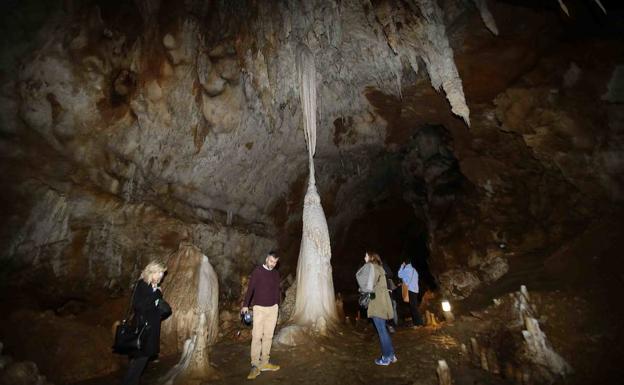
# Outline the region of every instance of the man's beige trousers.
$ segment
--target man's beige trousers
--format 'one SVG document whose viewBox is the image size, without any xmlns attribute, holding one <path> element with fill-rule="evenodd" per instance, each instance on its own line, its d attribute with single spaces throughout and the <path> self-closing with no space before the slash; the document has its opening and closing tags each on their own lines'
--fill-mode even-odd
<svg viewBox="0 0 624 385">
<path fill-rule="evenodd" d="M 269 362 L 271 346 L 278 315 L 278 306 L 276 303 L 275 305 L 268 307 L 253 305 L 253 324 L 251 350 L 251 365 L 259 368 L 263 365 Z"/>
</svg>

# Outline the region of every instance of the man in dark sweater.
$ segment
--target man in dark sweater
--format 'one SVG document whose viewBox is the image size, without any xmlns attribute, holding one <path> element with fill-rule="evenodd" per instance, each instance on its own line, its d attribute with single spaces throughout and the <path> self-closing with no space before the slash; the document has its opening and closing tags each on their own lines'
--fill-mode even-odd
<svg viewBox="0 0 624 385">
<path fill-rule="evenodd" d="M 280 281 L 279 273 L 275 268 L 279 259 L 274 251 L 272 251 L 267 254 L 264 264 L 255 268 L 251 275 L 248 288 L 242 306 L 241 313 L 245 313 L 249 311 L 249 306 L 253 305 L 253 323 L 251 349 L 251 363 L 252 367 L 247 379 L 254 379 L 259 375 L 261 371 L 278 371 L 280 367 L 269 362 L 271 346 L 278 315 L 278 306 L 280 302 L 280 289 L 279 285 Z"/>
</svg>

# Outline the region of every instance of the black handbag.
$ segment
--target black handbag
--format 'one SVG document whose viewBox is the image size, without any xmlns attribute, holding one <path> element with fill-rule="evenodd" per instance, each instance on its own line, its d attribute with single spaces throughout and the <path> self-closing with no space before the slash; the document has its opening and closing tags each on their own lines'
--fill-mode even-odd
<svg viewBox="0 0 624 385">
<path fill-rule="evenodd" d="M 160 314 L 161 318 L 161 319 L 165 319 L 172 315 L 172 311 L 171 307 L 167 302 L 160 298 L 157 308 Z"/>
<path fill-rule="evenodd" d="M 136 290 L 136 285 L 135 285 L 128 309 L 125 317 L 116 328 L 115 333 L 115 337 L 112 349 L 114 353 L 125 355 L 129 355 L 135 352 L 140 351 L 144 344 L 146 335 L 147 322 L 142 322 L 135 317 L 134 322 L 128 320 L 129 319 Z"/>
<path fill-rule="evenodd" d="M 367 309 L 369 304 L 372 299 L 375 299 L 375 293 L 373 292 L 363 292 L 365 293 L 360 293 L 358 300 L 360 307 Z"/>
</svg>

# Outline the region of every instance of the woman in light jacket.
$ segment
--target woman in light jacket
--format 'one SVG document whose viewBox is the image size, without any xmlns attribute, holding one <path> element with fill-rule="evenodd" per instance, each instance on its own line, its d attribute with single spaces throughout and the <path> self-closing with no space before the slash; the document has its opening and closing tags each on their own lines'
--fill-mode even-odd
<svg viewBox="0 0 624 385">
<path fill-rule="evenodd" d="M 386 321 L 393 318 L 393 309 L 385 277 L 385 272 L 383 268 L 380 256 L 374 252 L 367 252 L 364 259 L 366 263 L 372 264 L 375 273 L 373 287 L 375 295 L 370 301 L 367 314 L 372 320 L 377 330 L 380 340 L 382 356 L 374 360 L 376 364 L 386 366 L 397 361 L 390 335 L 386 326 Z"/>
</svg>

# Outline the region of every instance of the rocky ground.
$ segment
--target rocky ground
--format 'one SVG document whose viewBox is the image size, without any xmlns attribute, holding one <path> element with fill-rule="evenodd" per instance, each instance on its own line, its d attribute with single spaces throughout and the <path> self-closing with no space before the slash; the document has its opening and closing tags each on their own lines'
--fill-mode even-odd
<svg viewBox="0 0 624 385">
<path fill-rule="evenodd" d="M 392 337 L 399 361 L 389 367 L 378 367 L 372 362 L 379 354 L 379 344 L 375 330 L 367 320 L 354 321 L 354 314 L 346 313 L 351 321 L 341 326 L 334 336 L 318 339 L 299 347 L 274 346 L 272 359 L 283 367 L 277 373 L 264 373 L 257 379 L 256 383 L 351 384 L 437 384 L 436 366 L 438 360 L 444 359 L 449 364 L 455 385 L 515 383 L 505 371 L 508 361 L 516 359 L 504 349 L 521 339 L 520 332 L 509 335 L 505 324 L 510 318 L 505 306 L 492 304 L 484 308 L 475 305 L 472 311 L 464 304 L 462 312 L 452 324 L 442 323 L 437 327 L 427 327 L 416 329 L 402 325 Z M 624 339 L 619 325 L 622 315 L 620 310 L 611 308 L 608 293 L 591 287 L 584 290 L 573 290 L 530 291 L 531 302 L 535 307 L 541 327 L 553 348 L 573 367 L 574 373 L 561 384 L 610 384 L 615 375 L 622 375 L 618 366 Z M 88 330 L 84 322 L 89 312 L 76 319 L 66 319 L 47 313 L 36 317 L 23 311 L 10 316 L 10 321 L 36 325 L 32 332 L 42 337 L 42 327 L 52 327 L 55 332 L 43 340 L 39 338 L 23 339 L 18 332 L 12 337 L 5 334 L 8 344 L 4 354 L 33 353 L 35 344 L 48 346 L 35 359 L 47 378 L 57 378 L 56 384 L 101 385 L 115 383 L 123 373 L 126 363 L 124 358 L 105 353 L 111 334 L 102 326 L 90 329 L 90 339 L 79 340 L 79 334 Z M 230 384 L 245 383 L 248 370 L 250 328 L 230 322 L 231 327 L 212 349 L 211 362 L 218 376 L 203 384 Z M 501 373 L 493 374 L 472 363 L 471 338 L 478 340 L 481 346 L 496 349 Z M 143 384 L 154 384 L 178 361 L 176 356 L 166 356 L 150 364 L 144 375 Z M 85 374 L 72 369 L 73 365 L 92 372 L 92 380 L 76 382 L 63 373 Z M 6 333 L 7 320 L 1 324 Z M 437 302 L 432 301 L 430 305 L 433 311 Z M 25 359 L 16 354 L 16 362 Z M 499 298 L 505 301 L 508 295 Z M 92 361 L 89 357 L 100 357 Z M 514 360 L 513 365 L 520 367 Z"/>
<path fill-rule="evenodd" d="M 457 368 L 461 359 L 460 342 L 445 329 L 424 328 L 417 330 L 409 328 L 400 329 L 392 336 L 399 361 L 389 367 L 377 367 L 372 360 L 379 356 L 379 343 L 372 325 L 363 324 L 356 327 L 344 328 L 334 337 L 317 340 L 305 346 L 295 347 L 276 346 L 273 351 L 272 360 L 283 367 L 276 373 L 266 372 L 256 379 L 256 383 L 263 384 L 273 383 L 328 384 L 364 384 L 373 383 L 396 384 L 437 384 L 436 370 L 437 359 L 446 359 L 452 367 Z M 249 368 L 249 341 L 238 342 L 226 341 L 215 346 L 212 358 L 214 365 L 221 377 L 204 383 L 208 384 L 232 384 L 245 383 Z M 145 373 L 144 383 L 154 383 L 171 365 L 171 359 L 166 359 L 152 365 Z M 108 384 L 121 374 L 80 383 L 82 385 L 99 385 Z M 462 368 L 462 372 L 467 371 L 472 378 L 484 378 L 488 375 L 479 371 Z M 501 381 L 494 379 L 489 383 L 496 383 Z"/>
<path fill-rule="evenodd" d="M 400 327 L 392 337 L 399 361 L 388 367 L 378 367 L 372 362 L 379 354 L 379 344 L 374 327 L 365 320 L 343 325 L 334 336 L 318 339 L 299 347 L 274 346 L 272 360 L 282 366 L 281 371 L 264 373 L 254 381 L 259 384 L 280 383 L 356 385 L 360 384 L 438 384 L 436 369 L 438 360 L 447 360 L 455 385 L 482 384 L 504 384 L 517 383 L 505 371 L 505 352 L 499 352 L 500 374 L 493 374 L 471 363 L 470 338 L 475 337 L 483 347 L 496 345 L 490 330 L 497 330 L 505 316 L 498 311 L 503 307 L 492 305 L 485 309 L 470 311 L 451 324 L 415 329 L 406 326 Z M 532 301 L 541 315 L 540 323 L 554 349 L 572 366 L 574 373 L 565 379 L 559 379 L 556 383 L 575 384 L 611 384 L 616 376 L 622 374 L 616 363 L 622 352 L 618 352 L 617 344 L 607 352 L 610 341 L 622 341 L 622 335 L 617 326 L 617 314 L 596 313 L 606 310 L 590 300 L 596 293 L 579 294 L 572 291 L 552 291 L 548 292 L 531 292 Z M 219 377 L 207 381 L 202 384 L 247 384 L 249 344 L 248 338 L 237 339 L 227 338 L 214 346 L 211 359 Z M 150 365 L 144 376 L 143 384 L 154 384 L 175 362 L 175 357 L 167 357 Z M 112 375 L 78 383 L 82 385 L 102 385 L 112 383 L 122 375 L 123 370 Z M 520 336 L 507 336 L 512 340 Z"/>
</svg>

